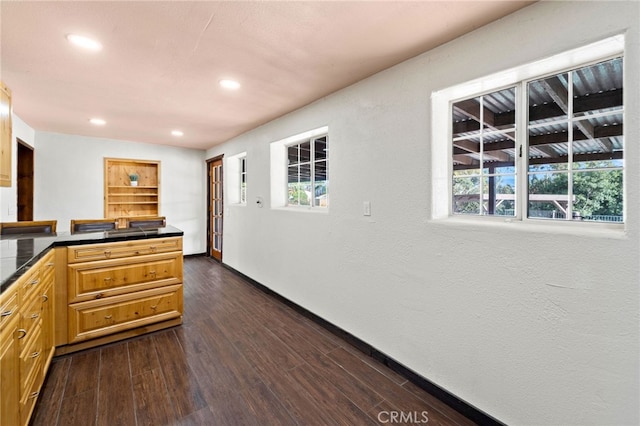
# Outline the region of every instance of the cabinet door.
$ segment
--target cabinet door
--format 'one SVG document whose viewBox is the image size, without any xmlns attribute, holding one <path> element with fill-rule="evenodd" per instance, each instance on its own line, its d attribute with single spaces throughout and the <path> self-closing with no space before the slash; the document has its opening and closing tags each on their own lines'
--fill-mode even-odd
<svg viewBox="0 0 640 426">
<path fill-rule="evenodd" d="M 0 414 L 0 425 L 20 425 L 19 401 L 20 389 L 20 382 L 19 369 L 20 365 L 19 354 L 19 345 L 16 334 L 17 334 L 17 315 L 14 319 L 5 322 L 0 333 Z"/>
</svg>

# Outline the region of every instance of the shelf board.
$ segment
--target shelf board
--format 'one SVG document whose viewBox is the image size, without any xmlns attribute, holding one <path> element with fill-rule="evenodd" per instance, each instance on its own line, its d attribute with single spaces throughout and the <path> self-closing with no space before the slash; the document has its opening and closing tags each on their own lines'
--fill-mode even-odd
<svg viewBox="0 0 640 426">
<path fill-rule="evenodd" d="M 111 205 L 141 205 L 145 204 L 150 205 L 157 205 L 157 201 L 145 201 L 147 202 L 139 201 L 130 201 L 132 202 L 126 201 L 122 201 L 120 202 L 109 202 L 106 204 Z"/>
<path fill-rule="evenodd" d="M 159 187 L 157 186 L 140 186 L 122 185 L 111 185 L 107 186 L 108 189 L 115 188 L 120 188 L 139 189 L 154 189 Z"/>
<path fill-rule="evenodd" d="M 130 197 L 156 197 L 159 195 L 156 193 L 141 193 L 143 194 L 137 193 L 115 193 L 111 194 L 108 194 L 108 197 L 119 197 L 123 196 Z"/>
</svg>

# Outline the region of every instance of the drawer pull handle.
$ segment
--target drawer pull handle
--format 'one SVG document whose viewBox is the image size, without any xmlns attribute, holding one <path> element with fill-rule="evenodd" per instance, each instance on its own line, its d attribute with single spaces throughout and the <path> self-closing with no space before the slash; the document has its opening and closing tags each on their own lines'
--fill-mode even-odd
<svg viewBox="0 0 640 426">
<path fill-rule="evenodd" d="M 155 272 L 157 271 L 149 271 L 149 274 L 155 277 L 157 273 Z"/>
<path fill-rule="evenodd" d="M 37 398 L 39 394 L 39 391 L 35 391 L 37 392 L 33 392 L 30 396 L 29 398 L 32 399 Z"/>
<path fill-rule="evenodd" d="M 150 246 L 149 249 L 150 247 L 150 251 L 155 252 L 157 251 L 157 247 L 155 246 Z"/>
<path fill-rule="evenodd" d="M 43 302 L 49 301 L 48 300 L 49 298 L 47 294 L 43 294 L 42 296 Z"/>
<path fill-rule="evenodd" d="M 40 317 L 40 315 L 36 313 L 33 314 L 29 317 L 32 319 L 36 319 Z"/>
<path fill-rule="evenodd" d="M 3 312 L 2 312 L 1 316 L 4 317 L 5 317 L 9 316 L 13 314 L 13 311 L 11 310 Z"/>
<path fill-rule="evenodd" d="M 110 281 L 113 279 L 111 277 L 108 277 L 104 278 L 104 280 L 105 282 Z"/>
<path fill-rule="evenodd" d="M 40 354 L 40 352 L 38 351 L 36 352 L 35 352 L 29 357 L 33 358 L 37 358 Z"/>
<path fill-rule="evenodd" d="M 104 253 L 105 257 L 109 258 L 111 255 L 111 250 L 104 250 Z"/>
<path fill-rule="evenodd" d="M 19 334 L 18 339 L 22 339 L 27 335 L 27 331 L 24 329 L 18 329 L 17 332 L 22 335 L 20 335 Z"/>
<path fill-rule="evenodd" d="M 52 267 L 56 264 L 54 262 L 50 262 L 45 266 Z"/>
<path fill-rule="evenodd" d="M 155 310 L 157 309 L 157 305 L 152 305 L 154 306 L 150 306 L 150 309 Z"/>
<path fill-rule="evenodd" d="M 41 281 L 38 279 L 36 279 L 32 281 L 31 280 L 30 285 L 35 285 L 39 283 Z"/>
<path fill-rule="evenodd" d="M 107 319 L 107 320 L 112 318 L 112 315 L 107 315 L 103 318 Z"/>
</svg>

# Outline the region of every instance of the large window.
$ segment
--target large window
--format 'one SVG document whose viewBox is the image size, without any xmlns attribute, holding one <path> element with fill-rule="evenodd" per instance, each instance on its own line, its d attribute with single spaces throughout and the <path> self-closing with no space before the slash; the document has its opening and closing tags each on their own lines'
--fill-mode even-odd
<svg viewBox="0 0 640 426">
<path fill-rule="evenodd" d="M 601 222 L 623 222 L 623 58 L 616 57 L 558 73 L 528 79 L 502 89 L 453 101 L 451 113 L 452 214 L 457 214 Z"/>
<path fill-rule="evenodd" d="M 328 207 L 328 138 L 326 134 L 287 146 L 287 175 L 288 205 L 293 206 L 324 207 Z"/>
</svg>

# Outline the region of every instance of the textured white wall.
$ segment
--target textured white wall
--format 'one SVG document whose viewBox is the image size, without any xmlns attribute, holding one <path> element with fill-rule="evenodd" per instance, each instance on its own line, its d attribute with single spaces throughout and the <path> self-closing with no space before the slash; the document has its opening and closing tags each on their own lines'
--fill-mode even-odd
<svg viewBox="0 0 640 426">
<path fill-rule="evenodd" d="M 103 186 L 104 176 L 103 157 L 129 158 L 161 161 L 161 173 L 160 214 L 167 217 L 167 223 L 184 231 L 184 254 L 204 253 L 206 249 L 206 168 L 204 151 L 149 144 L 43 132 L 36 132 L 35 143 L 35 161 L 34 219 L 58 219 L 58 231 L 69 231 L 69 220 L 76 218 L 100 218 L 104 216 Z"/>
<path fill-rule="evenodd" d="M 248 206 L 226 205 L 224 229 L 224 262 L 360 338 L 477 407 L 510 424 L 638 425 L 639 419 L 640 149 L 640 81 L 640 2 L 542 2 L 370 78 L 207 151 L 207 157 L 248 152 Z M 622 232 L 583 233 L 520 223 L 491 225 L 431 220 L 431 144 L 448 142 L 430 140 L 431 92 L 544 58 L 621 32 L 626 34 L 625 79 L 625 140 L 627 224 Z M 328 215 L 270 209 L 270 143 L 323 125 L 329 126 L 331 205 Z M 362 216 L 362 203 L 371 200 L 372 217 Z M 265 200 L 263 209 L 254 204 L 258 196 Z"/>
</svg>

